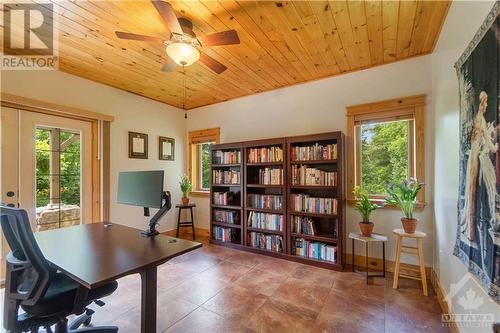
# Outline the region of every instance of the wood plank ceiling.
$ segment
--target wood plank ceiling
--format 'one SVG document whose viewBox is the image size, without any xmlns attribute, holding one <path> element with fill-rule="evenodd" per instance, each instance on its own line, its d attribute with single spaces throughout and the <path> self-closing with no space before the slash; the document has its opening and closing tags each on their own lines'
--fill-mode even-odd
<svg viewBox="0 0 500 333">
<path fill-rule="evenodd" d="M 161 22 L 159 14 L 149 1 L 70 1 L 52 0 L 59 19 L 60 70 L 182 108 L 184 99 L 183 86 L 186 85 L 185 108 L 189 109 L 295 84 L 384 64 L 432 52 L 450 4 L 448 1 L 274 1 L 170 1 L 177 15 L 192 20 L 195 33 L 200 36 L 211 33 L 231 29 L 237 30 L 242 44 L 236 45 L 201 48 L 209 55 L 227 66 L 228 70 L 218 75 L 199 62 L 187 68 L 185 76 L 180 69 L 171 73 L 160 72 L 160 68 L 167 58 L 163 44 L 121 40 L 113 34 L 117 30 L 167 38 L 169 33 Z"/>
</svg>

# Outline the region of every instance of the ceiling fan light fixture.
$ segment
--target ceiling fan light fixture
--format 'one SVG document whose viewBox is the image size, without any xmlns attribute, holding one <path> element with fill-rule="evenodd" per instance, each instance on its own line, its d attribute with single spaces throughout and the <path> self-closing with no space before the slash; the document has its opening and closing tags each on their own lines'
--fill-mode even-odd
<svg viewBox="0 0 500 333">
<path fill-rule="evenodd" d="M 176 63 L 181 66 L 185 66 L 186 67 L 191 65 L 195 62 L 199 60 L 200 56 L 199 52 L 196 48 L 189 44 L 180 42 L 175 42 L 167 45 L 166 50 L 167 55 Z"/>
</svg>

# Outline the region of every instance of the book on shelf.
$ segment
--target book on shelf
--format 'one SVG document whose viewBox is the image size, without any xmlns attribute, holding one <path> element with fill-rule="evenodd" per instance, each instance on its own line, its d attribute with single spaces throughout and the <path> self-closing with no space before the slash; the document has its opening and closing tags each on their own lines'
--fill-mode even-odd
<svg viewBox="0 0 500 333">
<path fill-rule="evenodd" d="M 213 192 L 213 203 L 216 205 L 240 205 L 233 202 L 239 202 L 239 199 L 235 198 L 239 195 L 237 193 L 229 192 Z"/>
<path fill-rule="evenodd" d="M 295 146 L 291 148 L 292 161 L 322 160 L 332 160 L 337 159 L 337 144 L 328 144 L 324 145 L 317 143 L 313 145 L 305 146 Z"/>
<path fill-rule="evenodd" d="M 255 148 L 247 148 L 248 157 L 247 159 L 248 163 L 256 163 L 279 162 L 283 162 L 283 149 L 276 146 L 271 147 Z"/>
<path fill-rule="evenodd" d="M 324 243 L 318 242 L 314 242 L 306 240 L 302 238 L 296 238 L 292 243 L 292 253 L 299 256 L 321 260 L 328 261 L 336 263 L 337 259 L 337 247 L 333 245 L 329 245 Z"/>
<path fill-rule="evenodd" d="M 337 172 L 331 171 L 324 171 L 316 168 L 303 165 L 293 165 L 291 169 L 291 175 L 292 185 L 300 185 L 323 186 L 337 186 Z"/>
<path fill-rule="evenodd" d="M 216 222 L 220 222 L 230 224 L 239 224 L 239 213 L 234 211 L 214 209 L 214 219 Z"/>
<path fill-rule="evenodd" d="M 241 180 L 241 172 L 238 170 L 213 170 L 212 179 L 213 184 L 240 184 Z"/>
<path fill-rule="evenodd" d="M 215 150 L 213 154 L 213 159 L 212 164 L 237 164 L 241 163 L 241 151 L 237 150 L 233 151 L 227 151 Z"/>
<path fill-rule="evenodd" d="M 233 232 L 231 228 L 227 228 L 218 226 L 213 226 L 213 239 L 218 240 L 226 242 L 230 242 L 234 240 L 236 240 L 236 234 L 234 233 Z"/>
<path fill-rule="evenodd" d="M 284 216 L 280 214 L 274 214 L 259 212 L 250 211 L 248 218 L 248 226 L 254 228 L 271 230 L 278 231 L 283 231 L 284 221 Z"/>
<path fill-rule="evenodd" d="M 259 184 L 266 185 L 282 185 L 283 183 L 283 169 L 279 168 L 262 168 L 264 169 L 259 169 Z"/>
<path fill-rule="evenodd" d="M 313 197 L 307 194 L 290 194 L 290 202 L 292 210 L 298 212 L 302 212 L 322 214 L 337 214 L 337 201 L 335 198 L 331 198 Z"/>
<path fill-rule="evenodd" d="M 265 209 L 273 209 L 278 210 L 282 209 L 283 199 L 283 195 L 270 195 L 252 194 L 248 194 L 247 197 L 248 206 L 252 208 Z"/>
<path fill-rule="evenodd" d="M 292 215 L 291 218 L 291 222 L 292 232 L 295 233 L 310 235 L 314 236 L 317 235 L 317 231 L 315 225 L 314 220 L 308 217 L 305 217 Z"/>
<path fill-rule="evenodd" d="M 272 235 L 255 232 L 250 232 L 250 245 L 253 247 L 262 249 L 273 252 L 282 253 L 283 251 L 283 240 L 282 236 L 276 235 Z"/>
</svg>

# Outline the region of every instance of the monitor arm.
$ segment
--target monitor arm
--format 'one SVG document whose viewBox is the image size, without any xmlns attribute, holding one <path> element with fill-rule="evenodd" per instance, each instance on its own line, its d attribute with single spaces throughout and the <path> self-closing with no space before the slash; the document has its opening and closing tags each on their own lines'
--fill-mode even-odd
<svg viewBox="0 0 500 333">
<path fill-rule="evenodd" d="M 170 210 L 172 205 L 171 202 L 171 195 L 169 191 L 165 191 L 162 197 L 162 201 L 164 200 L 161 207 L 158 211 L 150 220 L 149 225 L 149 229 L 141 232 L 141 236 L 145 237 L 149 237 L 154 236 L 160 233 L 156 230 L 156 226 L 160 218 Z M 149 217 L 149 209 L 145 207 L 144 210 L 144 215 Z"/>
</svg>

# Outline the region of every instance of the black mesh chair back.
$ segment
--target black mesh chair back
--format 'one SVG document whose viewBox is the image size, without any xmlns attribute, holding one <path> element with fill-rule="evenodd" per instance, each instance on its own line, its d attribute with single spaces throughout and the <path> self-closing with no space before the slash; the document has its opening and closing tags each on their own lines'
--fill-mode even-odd
<svg viewBox="0 0 500 333">
<path fill-rule="evenodd" d="M 47 262 L 38 246 L 33 234 L 27 213 L 22 209 L 0 206 L 0 215 L 1 227 L 11 251 L 6 258 L 7 271 L 5 285 L 4 310 L 4 327 L 13 329 L 17 319 L 17 313 L 20 305 L 35 305 L 44 295 L 50 284 L 52 275 L 55 271 Z"/>
</svg>

